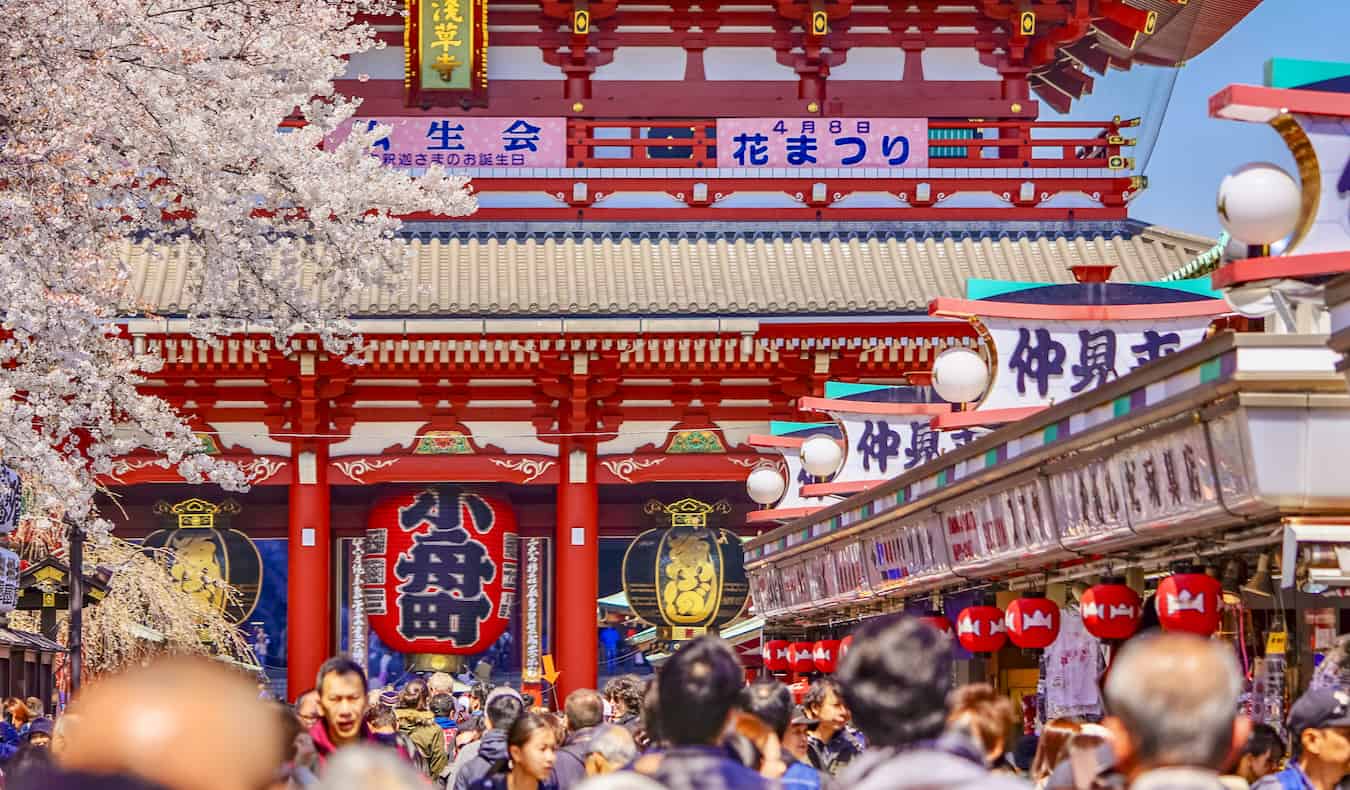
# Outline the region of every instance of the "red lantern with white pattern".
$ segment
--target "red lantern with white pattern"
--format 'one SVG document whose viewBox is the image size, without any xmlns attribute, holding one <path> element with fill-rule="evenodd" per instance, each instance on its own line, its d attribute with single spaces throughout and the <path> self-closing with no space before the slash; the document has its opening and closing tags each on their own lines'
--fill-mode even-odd
<svg viewBox="0 0 1350 790">
<path fill-rule="evenodd" d="M 825 674 L 831 674 L 835 672 L 839 658 L 840 640 L 820 640 L 815 643 L 813 653 L 813 660 L 816 669 Z"/>
<path fill-rule="evenodd" d="M 1054 642 L 1059 633 L 1061 616 L 1058 605 L 1043 596 L 1026 596 L 1011 603 L 1006 610 L 1005 623 L 1009 640 L 1016 646 L 1026 649 L 1044 649 Z"/>
<path fill-rule="evenodd" d="M 959 643 L 968 651 L 974 653 L 992 653 L 1002 648 L 1007 640 L 1003 611 L 993 606 L 973 606 L 962 610 L 957 617 L 956 632 Z"/>
<path fill-rule="evenodd" d="M 807 673 L 815 670 L 814 653 L 814 642 L 795 642 L 791 644 L 789 655 L 789 668 L 795 673 Z"/>
<path fill-rule="evenodd" d="M 951 621 L 941 613 L 936 611 L 930 611 L 919 619 L 925 623 L 942 633 L 948 636 L 953 636 L 953 627 Z"/>
<path fill-rule="evenodd" d="M 790 668 L 790 659 L 791 643 L 785 640 L 771 640 L 764 643 L 762 652 L 764 669 L 768 672 L 787 672 Z"/>
<path fill-rule="evenodd" d="M 1080 600 L 1080 611 L 1085 628 L 1091 634 L 1099 639 L 1120 641 L 1130 638 L 1137 630 L 1142 618 L 1142 602 L 1139 595 L 1119 578 L 1108 578 L 1084 592 Z"/>
<path fill-rule="evenodd" d="M 839 659 L 841 662 L 853 645 L 853 636 L 849 635 L 842 639 L 839 646 Z"/>
<path fill-rule="evenodd" d="M 1219 580 L 1204 573 L 1189 572 L 1175 574 L 1164 579 L 1158 585 L 1156 598 L 1159 620 L 1164 630 L 1189 633 L 1207 637 L 1213 634 L 1220 622 L 1222 597 L 1222 586 Z"/>
</svg>

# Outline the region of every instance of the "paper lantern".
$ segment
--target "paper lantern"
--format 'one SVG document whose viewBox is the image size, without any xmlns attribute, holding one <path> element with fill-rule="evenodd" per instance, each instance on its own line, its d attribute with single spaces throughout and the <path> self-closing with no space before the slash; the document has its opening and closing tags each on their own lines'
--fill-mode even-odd
<svg viewBox="0 0 1350 790">
<path fill-rule="evenodd" d="M 749 586 L 744 565 L 744 551 L 739 537 L 725 529 L 682 524 L 643 532 L 630 545 L 623 559 L 621 569 L 622 584 L 630 607 L 645 622 L 658 626 L 709 628 L 725 625 L 739 617 L 749 597 Z"/>
<path fill-rule="evenodd" d="M 984 393 L 988 385 L 990 375 L 988 366 L 979 354 L 967 348 L 951 348 L 938 355 L 933 366 L 932 384 L 939 396 L 952 403 L 965 403 L 977 401 Z"/>
<path fill-rule="evenodd" d="M 1164 630 L 1197 634 L 1206 637 L 1212 635 L 1219 625 L 1221 612 L 1222 586 L 1219 580 L 1204 573 L 1177 573 L 1164 579 L 1158 585 L 1156 598 L 1159 620 Z"/>
<path fill-rule="evenodd" d="M 789 672 L 790 663 L 789 659 L 791 647 L 791 643 L 785 640 L 771 640 L 764 643 L 762 652 L 764 669 L 769 672 Z"/>
<path fill-rule="evenodd" d="M 1138 594 L 1121 580 L 1108 579 L 1086 590 L 1080 599 L 1080 611 L 1086 630 L 1095 637 L 1105 640 L 1126 640 L 1137 631 L 1142 617 L 1142 603 Z"/>
<path fill-rule="evenodd" d="M 1005 617 L 1008 638 L 1014 645 L 1026 649 L 1043 649 L 1052 644 L 1059 634 L 1060 624 L 1060 611 L 1058 605 L 1046 598 L 1037 596 L 1027 596 L 1012 602 L 1008 607 Z"/>
<path fill-rule="evenodd" d="M 988 653 L 995 652 L 1002 648 L 1006 642 L 1007 638 L 1003 611 L 994 606 L 974 606 L 962 610 L 958 616 L 956 630 L 958 641 L 967 651 L 974 653 Z"/>
<path fill-rule="evenodd" d="M 813 660 L 816 669 L 825 674 L 834 674 L 839 658 L 840 640 L 820 640 L 815 643 L 813 651 Z"/>
<path fill-rule="evenodd" d="M 375 504 L 368 519 L 366 564 L 368 569 L 365 588 L 367 612 L 372 629 L 389 648 L 404 653 L 476 655 L 489 649 L 509 627 L 518 580 L 517 533 L 515 515 L 506 501 L 462 490 L 453 486 L 436 486 L 386 497 Z"/>
<path fill-rule="evenodd" d="M 839 652 L 839 659 L 841 662 L 853 645 L 853 635 L 848 635 L 840 641 Z"/>
<path fill-rule="evenodd" d="M 800 705 L 809 691 L 811 684 L 805 680 L 800 680 L 789 685 L 788 687 L 792 696 L 794 704 Z"/>
<path fill-rule="evenodd" d="M 798 673 L 808 673 L 815 670 L 814 653 L 814 642 L 795 642 L 790 645 L 789 658 L 789 667 L 791 671 Z"/>
<path fill-rule="evenodd" d="M 951 621 L 940 613 L 935 611 L 927 614 L 920 618 L 920 621 L 932 627 L 936 630 L 948 636 L 953 636 L 953 627 Z"/>
</svg>

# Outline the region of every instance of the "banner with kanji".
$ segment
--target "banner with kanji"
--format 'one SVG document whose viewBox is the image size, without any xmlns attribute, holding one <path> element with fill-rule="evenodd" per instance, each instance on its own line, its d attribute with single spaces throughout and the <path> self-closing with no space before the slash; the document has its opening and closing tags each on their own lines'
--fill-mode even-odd
<svg viewBox="0 0 1350 790">
<path fill-rule="evenodd" d="M 405 28 L 405 82 L 408 106 L 487 106 L 487 0 L 406 0 L 408 13 Z"/>
<path fill-rule="evenodd" d="M 375 141 L 368 152 L 387 166 L 401 168 L 424 168 L 434 164 L 450 168 L 470 167 L 523 168 L 560 168 L 566 166 L 566 122 L 564 118 L 458 116 L 454 117 L 365 117 L 350 119 L 339 126 L 327 140 L 332 145 L 338 145 L 349 135 L 354 123 L 364 130 L 387 127 L 389 133 Z"/>
<path fill-rule="evenodd" d="M 923 168 L 928 166 L 927 119 L 887 118 L 749 118 L 717 119 L 718 168 L 896 168 Z"/>
</svg>

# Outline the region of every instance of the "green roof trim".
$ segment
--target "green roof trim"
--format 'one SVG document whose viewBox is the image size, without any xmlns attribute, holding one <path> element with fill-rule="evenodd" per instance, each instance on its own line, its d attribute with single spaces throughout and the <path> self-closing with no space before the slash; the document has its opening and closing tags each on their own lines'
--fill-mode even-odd
<svg viewBox="0 0 1350 790">
<path fill-rule="evenodd" d="M 835 424 L 831 422 L 803 422 L 781 421 L 770 421 L 770 433 L 774 436 L 783 436 L 819 428 L 831 428 Z"/>
<path fill-rule="evenodd" d="M 1021 291 L 1053 285 L 1053 283 L 1034 283 L 977 278 L 968 278 L 966 284 L 966 298 L 973 300 L 988 299 Z"/>
<path fill-rule="evenodd" d="M 825 399 L 842 399 L 852 395 L 864 394 L 892 389 L 895 385 L 884 385 L 857 383 L 825 381 L 824 395 Z"/>
<path fill-rule="evenodd" d="M 1182 267 L 1166 276 L 1163 280 L 1173 287 L 1182 287 L 1185 281 L 1197 282 L 1199 278 L 1203 278 L 1203 288 L 1214 294 L 1216 299 L 1222 296 L 1210 287 L 1208 275 L 1217 269 L 1223 260 L 1223 252 L 1230 240 L 1230 235 L 1225 231 L 1220 236 L 1214 246 L 1202 253 Z"/>
<path fill-rule="evenodd" d="M 1266 62 L 1264 69 L 1264 80 L 1266 86 L 1277 88 L 1294 89 L 1312 84 L 1335 79 L 1350 77 L 1350 63 L 1305 60 L 1282 58 L 1274 58 Z"/>
</svg>

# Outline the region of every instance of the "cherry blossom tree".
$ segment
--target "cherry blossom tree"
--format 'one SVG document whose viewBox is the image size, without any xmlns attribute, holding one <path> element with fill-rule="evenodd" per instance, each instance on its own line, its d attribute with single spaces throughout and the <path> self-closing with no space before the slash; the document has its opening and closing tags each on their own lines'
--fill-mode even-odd
<svg viewBox="0 0 1350 790">
<path fill-rule="evenodd" d="M 358 102 L 336 94 L 332 82 L 346 71 L 345 56 L 381 45 L 357 14 L 399 12 L 383 0 L 25 0 L 9 17 L 0 52 L 0 456 L 23 476 L 38 513 L 70 516 L 96 533 L 109 527 L 93 510 L 98 475 L 111 471 L 113 458 L 139 450 L 160 454 L 191 482 L 209 479 L 236 490 L 244 485 L 240 471 L 203 453 L 189 425 L 167 403 L 136 388 L 161 362 L 135 351 L 122 320 L 142 307 L 124 302 L 129 279 L 128 244 L 159 250 L 190 246 L 190 329 L 209 338 L 261 323 L 281 339 L 298 332 L 317 333 L 332 352 L 352 341 L 343 318 L 343 300 L 354 291 L 378 283 L 405 265 L 409 246 L 396 240 L 400 215 L 419 210 L 452 217 L 476 209 L 464 180 L 434 168 L 417 177 L 384 168 L 366 151 L 382 130 L 360 128 L 337 145 L 321 145 L 355 110 Z"/>
</svg>

